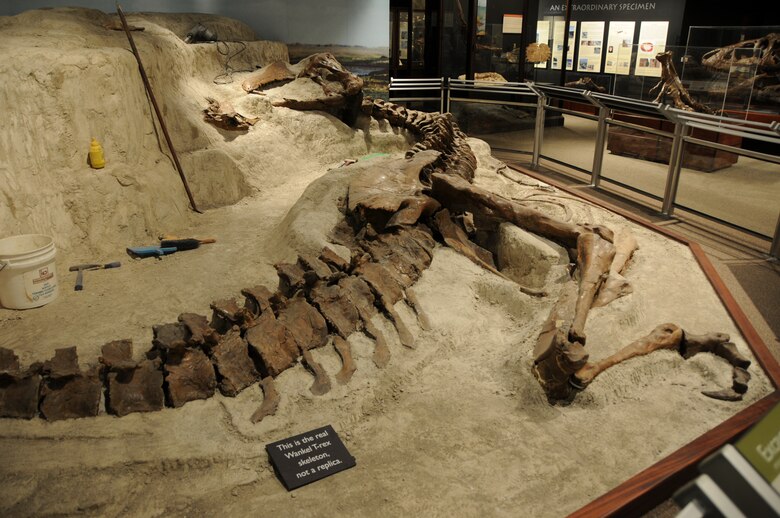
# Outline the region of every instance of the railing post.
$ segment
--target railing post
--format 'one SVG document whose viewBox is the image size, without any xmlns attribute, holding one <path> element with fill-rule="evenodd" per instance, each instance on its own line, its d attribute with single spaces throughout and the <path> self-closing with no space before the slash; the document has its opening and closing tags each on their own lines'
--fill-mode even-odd
<svg viewBox="0 0 780 518">
<path fill-rule="evenodd" d="M 777 224 L 770 250 L 770 256 L 776 259 L 780 259 L 780 216 L 778 216 Z"/>
<path fill-rule="evenodd" d="M 445 78 L 446 97 L 445 102 L 444 109 L 446 113 L 450 112 L 450 89 L 449 78 Z"/>
<path fill-rule="evenodd" d="M 446 82 L 445 84 L 446 79 L 443 77 L 441 77 L 440 80 L 441 81 L 440 86 L 441 87 L 440 94 L 440 113 L 445 113 L 445 88 Z"/>
<path fill-rule="evenodd" d="M 599 109 L 599 114 L 597 131 L 593 164 L 592 169 L 590 186 L 594 188 L 598 188 L 600 183 L 601 177 L 607 129 L 607 125 L 606 120 L 610 110 L 605 106 L 601 106 Z"/>
<path fill-rule="evenodd" d="M 539 163 L 543 139 L 545 115 L 546 97 L 538 91 L 537 93 L 538 97 L 536 115 L 534 135 L 533 149 L 531 165 L 534 169 L 539 167 Z"/>
<path fill-rule="evenodd" d="M 676 198 L 681 170 L 684 147 L 684 138 L 687 127 L 683 121 L 676 120 L 673 141 L 670 157 L 662 208 L 661 213 L 669 218 L 672 215 Z"/>
</svg>

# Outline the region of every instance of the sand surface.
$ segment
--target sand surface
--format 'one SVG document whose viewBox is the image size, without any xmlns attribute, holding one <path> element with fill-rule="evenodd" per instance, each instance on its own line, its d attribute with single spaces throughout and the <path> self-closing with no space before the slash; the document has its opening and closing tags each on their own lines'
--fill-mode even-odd
<svg viewBox="0 0 780 518">
<path fill-rule="evenodd" d="M 530 371 L 533 344 L 559 287 L 552 281 L 546 299 L 525 297 L 514 283 L 481 269 L 451 249 L 438 246 L 432 264 L 414 288 L 433 328 L 423 332 L 404 306 L 398 308 L 417 336 L 417 349 L 402 348 L 388 322 L 378 319 L 391 338 L 391 363 L 381 371 L 372 363 L 373 343 L 360 333 L 350 337 L 358 368 L 351 382 L 317 398 L 308 391 L 313 377 L 299 364 L 276 378 L 282 401 L 278 413 L 253 426 L 248 419 L 264 398 L 256 385 L 234 398 L 217 397 L 154 413 L 53 422 L 5 420 L 0 421 L 0 513 L 4 516 L 239 516 L 251 514 L 294 516 L 446 516 L 560 516 L 578 508 L 772 391 L 769 381 L 755 363 L 746 400 L 733 404 L 705 398 L 699 391 L 729 386 L 731 371 L 725 361 L 704 354 L 687 361 L 669 350 L 627 362 L 602 375 L 569 405 L 550 406 Z M 218 86 L 210 82 L 214 66 L 194 65 L 179 84 L 169 51 L 193 52 L 161 25 L 149 23 L 140 49 L 156 47 L 161 76 L 180 86 L 162 102 L 193 135 L 185 151 L 200 168 L 199 194 L 212 208 L 202 215 L 189 214 L 177 178 L 156 143 L 148 113 L 137 115 L 142 147 L 114 158 L 105 171 L 95 172 L 80 165 L 91 132 L 72 120 L 85 102 L 63 86 L 36 91 L 35 97 L 19 85 L 16 102 L 32 108 L 37 102 L 60 103 L 70 116 L 45 122 L 73 145 L 72 156 L 56 169 L 65 179 L 53 185 L 44 161 L 32 160 L 41 151 L 54 160 L 55 148 L 9 146 L 13 137 L 30 146 L 39 129 L 4 131 L 0 144 L 13 159 L 0 175 L 29 200 L 35 176 L 52 207 L 32 218 L 34 202 L 0 205 L 1 235 L 35 231 L 55 234 L 62 249 L 57 268 L 82 260 L 124 260 L 120 269 L 87 273 L 85 292 L 71 291 L 72 275 L 63 274 L 59 299 L 42 308 L 20 312 L 0 309 L 0 344 L 15 349 L 24 364 L 49 358 L 56 347 L 77 345 L 83 364 L 93 363 L 103 342 L 132 337 L 138 355 L 150 345 L 152 324 L 172 321 L 185 310 L 206 314 L 211 300 L 238 295 L 241 288 L 261 283 L 275 289 L 274 261 L 326 239 L 336 200 L 345 194 L 351 166 L 338 168 L 343 160 L 380 152 L 399 154 L 409 145 L 409 137 L 383 124 L 363 120 L 354 131 L 328 115 L 272 108 L 259 97 L 244 96 L 238 84 Z M 673 322 L 694 333 L 725 330 L 747 356 L 751 354 L 688 249 L 607 212 L 510 172 L 503 176 L 486 143 L 471 140 L 480 164 L 476 184 L 527 202 L 558 217 L 632 229 L 641 245 L 626 273 L 636 292 L 591 313 L 586 329 L 591 357 L 600 359 L 664 322 Z M 265 444 L 327 424 L 333 425 L 357 461 L 357 467 L 288 494 L 274 474 L 264 450 Z M 201 97 L 217 92 L 262 121 L 245 135 L 227 135 L 200 120 Z M 130 261 L 123 247 L 153 238 L 157 232 L 217 237 L 217 243 L 157 260 Z M 56 10 L 0 20 L 0 37 L 7 30 L 24 39 L 24 28 L 65 16 L 84 34 L 91 23 L 83 10 Z M 73 47 L 46 67 L 49 76 L 71 66 L 61 60 L 85 58 L 121 41 L 110 35 L 96 37 L 89 51 Z M 106 71 L 107 77 L 145 103 L 130 57 L 123 58 L 124 71 Z M 329 345 L 313 353 L 331 375 L 341 367 L 337 353 Z M 104 123 L 119 146 L 129 112 Z M 235 168 L 210 168 L 217 159 L 231 162 Z M 166 187 L 157 179 L 174 176 Z M 219 198 L 235 188 L 231 199 Z"/>
</svg>

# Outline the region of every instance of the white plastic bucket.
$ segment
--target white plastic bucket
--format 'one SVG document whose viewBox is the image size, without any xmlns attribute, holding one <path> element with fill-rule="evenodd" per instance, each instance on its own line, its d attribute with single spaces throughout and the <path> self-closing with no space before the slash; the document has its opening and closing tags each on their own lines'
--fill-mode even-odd
<svg viewBox="0 0 780 518">
<path fill-rule="evenodd" d="M 24 309 L 42 306 L 54 300 L 57 296 L 57 278 L 55 264 L 56 249 L 52 238 L 48 236 L 39 234 L 31 234 L 8 237 L 0 240 L 0 306 L 10 309 Z"/>
</svg>

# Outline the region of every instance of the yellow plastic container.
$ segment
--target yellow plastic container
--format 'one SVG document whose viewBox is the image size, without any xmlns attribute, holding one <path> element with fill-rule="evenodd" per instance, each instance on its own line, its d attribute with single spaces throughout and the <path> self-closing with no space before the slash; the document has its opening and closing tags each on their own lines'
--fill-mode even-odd
<svg viewBox="0 0 780 518">
<path fill-rule="evenodd" d="M 96 169 L 105 168 L 105 161 L 103 149 L 99 142 L 94 138 L 92 138 L 90 146 L 89 155 L 89 163 L 92 168 Z"/>
</svg>

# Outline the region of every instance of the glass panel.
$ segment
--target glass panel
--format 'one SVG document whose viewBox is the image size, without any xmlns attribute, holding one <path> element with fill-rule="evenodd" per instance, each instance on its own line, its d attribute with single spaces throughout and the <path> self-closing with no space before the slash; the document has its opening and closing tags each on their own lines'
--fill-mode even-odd
<svg viewBox="0 0 780 518">
<path fill-rule="evenodd" d="M 769 237 L 773 235 L 780 210 L 780 166 L 770 163 L 698 145 L 686 144 L 680 181 L 676 203 L 680 207 L 689 208 Z M 738 147 L 743 145 L 742 138 L 697 129 L 693 136 L 707 140 L 713 140 Z"/>
<path fill-rule="evenodd" d="M 412 36 L 412 67 L 415 69 L 423 69 L 425 65 L 424 61 L 425 53 L 425 11 L 413 11 Z"/>
<path fill-rule="evenodd" d="M 602 177 L 660 198 L 664 193 L 672 144 L 672 138 L 654 134 L 641 130 L 609 124 L 606 145 L 602 167 Z M 673 132 L 673 125 L 669 122 L 645 116 L 616 113 L 614 119 L 667 132 Z"/>
<path fill-rule="evenodd" d="M 711 49 L 702 55 L 700 61 L 710 70 L 729 74 L 728 92 L 733 92 L 740 98 L 735 101 L 727 95 L 724 103 L 727 107 L 744 101 L 744 90 L 752 90 L 748 105 L 739 111 L 751 110 L 776 114 L 780 112 L 780 97 L 777 93 L 780 83 L 776 68 L 778 50 L 776 41 L 766 36 L 780 34 L 780 26 L 730 26 L 712 27 L 694 26 L 689 28 L 688 41 L 689 54 L 695 55 L 695 49 Z"/>
<path fill-rule="evenodd" d="M 533 108 L 472 103 L 453 101 L 450 108 L 460 127 L 469 135 L 486 141 L 492 148 L 516 151 L 532 151 L 533 145 L 535 118 L 535 109 Z"/>
<path fill-rule="evenodd" d="M 576 87 L 575 82 L 588 79 L 611 94 L 646 101 L 655 101 L 658 93 L 656 87 L 662 79 L 662 65 L 656 57 L 662 50 L 671 52 L 671 62 L 681 82 L 695 101 L 705 105 L 716 112 L 722 112 L 733 117 L 745 118 L 745 111 L 770 111 L 777 114 L 780 110 L 780 95 L 772 94 L 771 81 L 780 82 L 774 75 L 763 73 L 760 65 L 762 49 L 753 47 L 736 49 L 728 54 L 729 60 L 713 60 L 719 50 L 715 47 L 693 47 L 657 45 L 648 50 L 642 50 L 649 44 L 635 45 L 621 44 L 607 46 L 603 69 L 615 73 L 566 72 L 564 84 Z M 548 62 L 533 68 L 532 75 L 535 82 L 543 84 L 560 84 L 561 76 L 560 67 L 555 71 Z M 661 102 L 674 105 L 675 99 L 668 94 L 661 97 Z M 582 56 L 584 51 L 577 47 L 577 56 Z M 578 57 L 577 64 L 587 59 Z"/>
<path fill-rule="evenodd" d="M 442 4 L 443 14 L 442 18 L 441 59 L 441 70 L 444 77 L 456 78 L 466 72 L 466 60 L 468 25 L 464 9 L 464 4 L 468 4 L 467 0 L 443 0 Z"/>
<path fill-rule="evenodd" d="M 396 43 L 394 37 L 396 29 L 395 24 L 395 11 L 391 10 L 389 14 L 389 27 L 390 32 L 389 36 L 390 48 L 390 57 L 393 68 L 397 62 L 397 58 L 396 56 L 397 52 Z M 396 63 L 393 63 L 392 60 L 396 60 Z"/>
<path fill-rule="evenodd" d="M 597 126 L 598 122 L 571 115 L 562 114 L 550 111 L 550 116 L 547 120 L 542 143 L 541 154 L 546 157 L 559 161 L 572 166 L 590 171 L 593 163 Z M 563 108 L 574 109 L 573 103 L 565 102 Z"/>
<path fill-rule="evenodd" d="M 759 69 L 757 65 L 760 49 L 742 49 L 733 53 L 733 59 L 716 67 L 709 65 L 706 58 L 718 50 L 711 47 L 693 47 L 665 46 L 664 50 L 671 53 L 672 59 L 671 63 L 692 99 L 716 112 L 732 113 L 737 112 L 739 117 L 744 117 L 743 112 L 751 109 L 753 93 L 752 87 Z M 628 60 L 632 63 L 630 75 L 618 74 L 614 76 L 614 95 L 654 102 L 659 91 L 655 88 L 662 79 L 662 65 L 656 58 L 642 57 L 642 52 L 636 44 L 630 50 L 626 49 L 625 55 L 621 54 L 616 58 L 622 62 Z M 660 101 L 674 106 L 675 100 L 671 95 L 663 95 Z"/>
<path fill-rule="evenodd" d="M 488 0 L 477 0 L 477 9 L 476 45 L 474 51 L 474 66 L 475 78 L 492 81 L 501 80 L 502 77 L 508 81 L 518 81 L 520 77 L 520 47 L 522 43 L 522 27 L 525 2 L 503 2 Z"/>
<path fill-rule="evenodd" d="M 442 21 L 441 56 L 441 69 L 443 77 L 456 77 L 466 73 L 466 37 L 468 33 L 468 24 L 463 9 L 462 0 L 443 0 L 442 5 L 443 12 Z"/>
<path fill-rule="evenodd" d="M 407 65 L 408 50 L 409 42 L 409 26 L 408 19 L 409 17 L 408 12 L 402 11 L 399 14 L 399 25 L 398 29 L 399 33 L 399 61 L 398 66 L 402 67 Z"/>
</svg>

